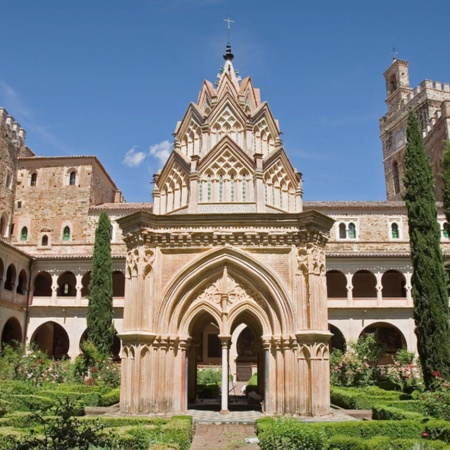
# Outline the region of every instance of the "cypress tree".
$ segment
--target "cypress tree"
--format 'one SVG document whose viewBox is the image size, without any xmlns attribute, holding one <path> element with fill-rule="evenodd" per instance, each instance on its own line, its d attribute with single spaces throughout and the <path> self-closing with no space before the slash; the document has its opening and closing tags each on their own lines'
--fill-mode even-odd
<svg viewBox="0 0 450 450">
<path fill-rule="evenodd" d="M 444 210 L 446 217 L 447 222 L 450 223 L 450 142 L 447 142 L 446 146 L 443 153 L 442 163 L 442 167 L 443 191 L 443 200 Z"/>
<path fill-rule="evenodd" d="M 112 263 L 111 254 L 111 224 L 108 216 L 104 211 L 100 215 L 98 225 L 96 229 L 91 278 L 89 286 L 89 300 L 87 316 L 87 325 L 89 342 L 90 340 L 100 352 L 106 355 L 111 354 L 114 334 L 113 319 Z"/>
<path fill-rule="evenodd" d="M 422 134 L 415 114 L 411 110 L 408 117 L 407 134 L 407 144 L 405 158 L 405 175 L 404 182 L 406 190 L 405 199 L 407 210 L 414 280 L 412 292 L 414 299 L 414 315 L 419 356 L 422 366 L 425 384 L 427 388 L 431 387 L 434 378 L 438 373 L 443 377 L 448 379 L 450 374 L 450 337 L 449 314 L 449 299 L 447 291 L 447 275 L 444 268 L 444 262 L 440 244 L 440 229 L 437 219 L 437 213 L 434 190 L 434 180 L 430 162 L 425 150 L 422 138 Z"/>
</svg>

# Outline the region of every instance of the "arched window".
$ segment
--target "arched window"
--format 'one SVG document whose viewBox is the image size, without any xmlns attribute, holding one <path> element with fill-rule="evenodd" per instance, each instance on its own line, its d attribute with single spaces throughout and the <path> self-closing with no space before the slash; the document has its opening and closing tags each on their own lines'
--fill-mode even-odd
<svg viewBox="0 0 450 450">
<path fill-rule="evenodd" d="M 391 226 L 391 238 L 394 239 L 399 239 L 399 227 L 397 223 L 392 223 Z"/>
<path fill-rule="evenodd" d="M 219 201 L 222 202 L 223 200 L 223 177 L 221 174 L 219 177 Z"/>
<path fill-rule="evenodd" d="M 389 81 L 389 87 L 390 93 L 394 92 L 397 88 L 397 82 L 396 75 L 394 74 L 392 74 Z"/>
<path fill-rule="evenodd" d="M 28 237 L 28 231 L 27 227 L 24 226 L 21 231 L 20 240 L 22 241 L 26 241 Z"/>
<path fill-rule="evenodd" d="M 396 161 L 394 161 L 392 169 L 393 173 L 394 193 L 394 194 L 398 194 L 400 191 L 400 178 L 398 165 Z"/>
<path fill-rule="evenodd" d="M 68 226 L 66 226 L 63 231 L 63 240 L 65 241 L 69 241 L 70 239 L 70 227 Z"/>
<path fill-rule="evenodd" d="M 347 235 L 346 227 L 345 223 L 340 223 L 339 226 L 339 238 L 342 239 L 346 239 Z"/>
<path fill-rule="evenodd" d="M 356 239 L 356 227 L 354 223 L 349 223 L 348 230 L 348 235 L 349 239 Z"/>
<path fill-rule="evenodd" d="M 449 239 L 450 235 L 450 224 L 447 222 L 446 221 L 443 225 L 442 234 L 445 239 Z"/>
<path fill-rule="evenodd" d="M 44 246 L 48 246 L 48 237 L 47 235 L 43 235 L 41 239 L 41 245 Z"/>
<path fill-rule="evenodd" d="M 76 173 L 75 171 L 71 171 L 69 175 L 69 185 L 70 185 L 74 186 L 76 183 Z"/>
<path fill-rule="evenodd" d="M 208 201 L 211 201 L 211 175 L 208 175 L 207 180 L 207 197 Z"/>
<path fill-rule="evenodd" d="M 30 186 L 36 186 L 37 182 L 37 174 L 38 173 L 34 172 L 31 174 L 30 181 Z"/>
</svg>

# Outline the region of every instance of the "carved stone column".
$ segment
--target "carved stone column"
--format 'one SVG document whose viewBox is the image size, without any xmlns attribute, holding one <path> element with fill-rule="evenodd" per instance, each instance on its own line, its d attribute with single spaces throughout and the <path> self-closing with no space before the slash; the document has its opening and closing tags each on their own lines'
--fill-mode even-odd
<svg viewBox="0 0 450 450">
<path fill-rule="evenodd" d="M 221 343 L 222 349 L 222 382 L 221 403 L 221 407 L 220 414 L 229 414 L 228 405 L 228 399 L 229 361 L 229 347 L 231 336 L 219 335 Z"/>
</svg>

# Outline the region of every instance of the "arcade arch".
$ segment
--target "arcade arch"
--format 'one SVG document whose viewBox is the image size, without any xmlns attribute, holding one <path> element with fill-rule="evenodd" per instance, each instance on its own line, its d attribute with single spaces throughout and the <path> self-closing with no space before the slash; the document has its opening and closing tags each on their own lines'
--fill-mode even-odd
<svg viewBox="0 0 450 450">
<path fill-rule="evenodd" d="M 376 289 L 377 281 L 375 275 L 371 272 L 367 270 L 359 270 L 354 274 L 352 279 L 353 289 L 353 298 L 360 298 L 377 297 L 377 287 Z"/>
<path fill-rule="evenodd" d="M 51 275 L 47 272 L 43 271 L 38 273 L 34 281 L 34 287 L 33 296 L 38 297 L 48 297 L 52 296 L 52 280 Z"/>
<path fill-rule="evenodd" d="M 368 334 L 376 333 L 385 350 L 385 354 L 379 362 L 379 364 L 389 364 L 393 362 L 393 358 L 399 349 L 407 349 L 406 340 L 402 332 L 394 325 L 386 322 L 375 322 L 364 328 L 359 337 L 363 337 Z"/>
<path fill-rule="evenodd" d="M 326 273 L 327 287 L 327 294 L 328 298 L 347 298 L 347 279 L 344 273 L 338 270 L 331 270 Z"/>
<path fill-rule="evenodd" d="M 63 327 L 57 323 L 52 321 L 49 321 L 39 326 L 33 334 L 30 342 L 36 344 L 39 349 L 47 353 L 48 356 L 57 360 L 65 358 L 68 356 L 69 346 L 69 338 L 67 333 Z"/>
<path fill-rule="evenodd" d="M 14 346 L 18 343 L 22 342 L 22 328 L 19 322 L 15 317 L 10 317 L 6 322 L 3 328 L 1 336 L 1 346 L 6 345 L 10 345 Z"/>
</svg>

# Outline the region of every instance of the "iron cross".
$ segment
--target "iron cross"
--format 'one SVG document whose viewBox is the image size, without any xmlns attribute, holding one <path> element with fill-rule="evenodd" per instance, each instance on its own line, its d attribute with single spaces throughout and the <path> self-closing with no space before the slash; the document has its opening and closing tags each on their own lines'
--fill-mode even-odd
<svg viewBox="0 0 450 450">
<path fill-rule="evenodd" d="M 230 42 L 230 35 L 231 23 L 234 23 L 235 21 L 230 19 L 229 15 L 226 20 L 225 18 L 224 21 L 227 22 L 228 34 L 228 42 Z"/>
</svg>

